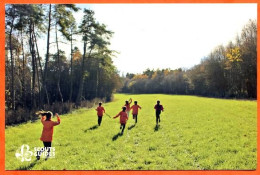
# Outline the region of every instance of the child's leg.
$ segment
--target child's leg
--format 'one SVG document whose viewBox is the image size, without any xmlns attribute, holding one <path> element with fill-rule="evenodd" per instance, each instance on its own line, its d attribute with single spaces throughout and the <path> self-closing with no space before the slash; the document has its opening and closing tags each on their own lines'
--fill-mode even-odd
<svg viewBox="0 0 260 175">
<path fill-rule="evenodd" d="M 40 151 L 37 151 L 37 153 L 36 157 L 39 161 L 41 154 L 41 153 L 45 151 L 45 145 L 43 148 L 42 147 Z M 44 141 L 43 144 L 44 146 Z"/>
<path fill-rule="evenodd" d="M 100 125 L 102 123 L 102 119 L 103 117 L 101 115 L 100 120 Z"/>
<path fill-rule="evenodd" d="M 137 113 L 135 116 L 135 123 L 137 123 Z"/>
<path fill-rule="evenodd" d="M 156 112 L 156 124 L 158 124 L 159 116 L 158 112 L 157 114 Z"/>
<path fill-rule="evenodd" d="M 51 144 L 51 142 L 43 142 L 44 148 L 43 146 L 43 150 L 42 148 L 41 150 L 37 152 L 37 155 L 36 157 L 39 161 L 42 151 L 43 153 L 46 149 L 47 151 L 47 157 L 49 157 L 50 150 Z"/>
<path fill-rule="evenodd" d="M 50 151 L 52 143 L 53 142 L 44 142 L 44 147 L 46 151 L 47 149 L 47 154 L 46 158 L 48 158 L 50 155 Z"/>
<path fill-rule="evenodd" d="M 122 132 L 120 133 L 123 133 L 125 128 L 125 124 L 121 124 L 122 126 Z"/>
<path fill-rule="evenodd" d="M 102 117 L 100 116 L 98 116 L 98 125 L 100 126 L 102 119 Z"/>
</svg>

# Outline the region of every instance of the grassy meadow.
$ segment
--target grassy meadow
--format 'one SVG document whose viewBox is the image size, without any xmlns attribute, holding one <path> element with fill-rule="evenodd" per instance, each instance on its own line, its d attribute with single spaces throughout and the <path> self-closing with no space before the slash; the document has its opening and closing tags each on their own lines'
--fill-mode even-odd
<svg viewBox="0 0 260 175">
<path fill-rule="evenodd" d="M 120 129 L 119 118 L 112 119 L 104 114 L 101 126 L 97 128 L 97 118 L 95 108 L 89 109 L 82 108 L 65 115 L 61 115 L 61 124 L 54 127 L 54 138 L 52 144 L 55 149 L 55 158 L 49 159 L 46 162 L 43 157 L 38 162 L 34 156 L 30 162 L 22 162 L 14 156 L 16 152 L 23 144 L 29 145 L 31 151 L 35 147 L 41 147 L 43 143 L 39 140 L 42 130 L 42 125 L 40 121 L 7 127 L 5 134 L 5 161 L 5 166 L 6 170 L 251 170 L 256 169 L 257 141 L 257 105 L 256 101 L 239 100 L 231 100 L 199 97 L 193 96 L 169 95 L 156 94 L 144 95 L 137 95 L 115 94 L 114 101 L 103 105 L 107 113 L 113 117 L 119 112 L 127 99 L 132 98 L 143 108 L 139 111 L 138 122 L 135 126 L 132 116 L 129 119 L 125 131 L 123 135 L 119 135 Z M 156 127 L 154 106 L 156 102 L 158 98 L 166 110 L 161 114 L 161 121 L 160 126 Z"/>
</svg>

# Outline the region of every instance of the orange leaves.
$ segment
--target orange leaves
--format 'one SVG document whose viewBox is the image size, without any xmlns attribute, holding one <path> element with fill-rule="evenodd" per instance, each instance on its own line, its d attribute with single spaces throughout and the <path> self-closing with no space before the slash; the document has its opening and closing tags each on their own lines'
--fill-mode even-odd
<svg viewBox="0 0 260 175">
<path fill-rule="evenodd" d="M 149 77 L 147 75 L 143 74 L 136 74 L 133 78 L 133 80 L 143 79 L 147 79 Z"/>
<path fill-rule="evenodd" d="M 235 48 L 231 48 L 227 49 L 226 55 L 227 61 L 225 62 L 226 68 L 224 69 L 228 69 L 227 70 L 232 68 L 232 64 L 235 64 L 239 62 L 242 62 L 243 60 L 241 56 L 241 51 L 239 47 L 233 47 Z"/>
<path fill-rule="evenodd" d="M 82 55 L 79 50 L 76 50 L 73 55 L 73 60 L 76 61 L 81 59 L 82 57 Z"/>
<path fill-rule="evenodd" d="M 241 57 L 241 52 L 239 47 L 235 47 L 235 48 L 228 49 L 227 53 L 226 54 L 227 59 L 231 62 L 235 62 L 236 60 L 236 62 L 243 61 Z"/>
</svg>

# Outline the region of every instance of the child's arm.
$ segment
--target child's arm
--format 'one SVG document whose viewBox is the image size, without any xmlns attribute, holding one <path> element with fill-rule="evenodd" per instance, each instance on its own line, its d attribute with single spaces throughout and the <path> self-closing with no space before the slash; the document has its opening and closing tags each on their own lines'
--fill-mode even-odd
<svg viewBox="0 0 260 175">
<path fill-rule="evenodd" d="M 139 109 L 141 109 L 141 106 L 138 106 Z"/>
<path fill-rule="evenodd" d="M 55 116 L 56 114 L 57 120 L 56 122 L 53 122 L 53 126 L 59 125 L 60 123 L 60 118 L 58 114 L 56 112 Z"/>
<path fill-rule="evenodd" d="M 103 108 L 104 113 L 105 113 L 105 109 Z"/>
<path fill-rule="evenodd" d="M 132 102 L 132 98 L 130 98 L 129 102 L 129 106 Z"/>
<path fill-rule="evenodd" d="M 118 117 L 120 114 L 119 112 L 114 118 L 113 116 L 114 119 Z"/>
<path fill-rule="evenodd" d="M 161 106 L 162 111 L 164 111 L 164 109 L 162 105 Z"/>
</svg>

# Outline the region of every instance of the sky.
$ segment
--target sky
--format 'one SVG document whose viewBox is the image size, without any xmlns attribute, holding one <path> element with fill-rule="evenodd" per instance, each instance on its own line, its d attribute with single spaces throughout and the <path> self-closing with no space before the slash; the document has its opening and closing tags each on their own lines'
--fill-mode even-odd
<svg viewBox="0 0 260 175">
<path fill-rule="evenodd" d="M 146 68 L 154 69 L 158 69 L 172 68 L 170 69 L 184 68 L 188 69 L 195 65 L 200 63 L 201 59 L 205 57 L 219 45 L 224 45 L 233 40 L 234 42 L 236 36 L 239 35 L 244 25 L 251 19 L 257 19 L 257 4 L 247 4 L 242 4 L 81 4 L 76 6 L 82 8 L 86 8 L 94 10 L 96 20 L 106 25 L 108 29 L 114 32 L 111 42 L 110 48 L 119 52 L 113 60 L 114 64 L 117 68 L 120 74 L 133 73 L 142 73 Z M 83 16 L 83 10 L 75 14 L 78 24 Z M 79 37 L 75 43 L 82 51 L 82 44 Z M 70 50 L 68 45 L 63 45 L 64 50 Z"/>
</svg>

